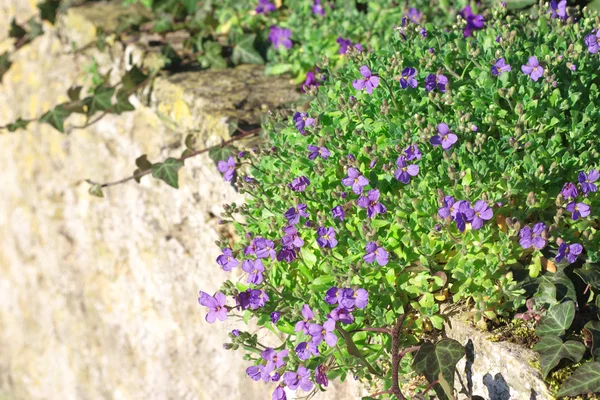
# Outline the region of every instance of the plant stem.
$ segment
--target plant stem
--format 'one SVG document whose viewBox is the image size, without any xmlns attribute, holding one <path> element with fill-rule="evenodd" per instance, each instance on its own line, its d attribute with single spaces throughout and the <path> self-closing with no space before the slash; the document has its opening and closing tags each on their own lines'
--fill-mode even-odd
<svg viewBox="0 0 600 400">
<path fill-rule="evenodd" d="M 386 86 L 387 87 L 390 94 L 391 95 L 394 106 L 396 109 L 396 111 L 400 111 L 400 110 L 396 101 L 396 99 L 391 87 L 388 83 L 384 78 L 380 77 L 380 80 L 383 81 Z"/>
<path fill-rule="evenodd" d="M 350 331 L 349 333 L 353 333 L 363 331 L 377 332 L 381 333 L 392 334 L 392 332 L 390 329 L 386 328 L 381 328 L 369 327 L 365 327 L 367 328 L 363 328 Z"/>
</svg>

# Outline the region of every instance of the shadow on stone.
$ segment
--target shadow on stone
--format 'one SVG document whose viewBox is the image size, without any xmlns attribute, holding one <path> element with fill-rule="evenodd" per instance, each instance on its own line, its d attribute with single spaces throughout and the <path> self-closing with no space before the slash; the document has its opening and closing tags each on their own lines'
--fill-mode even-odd
<svg viewBox="0 0 600 400">
<path fill-rule="evenodd" d="M 492 378 L 491 374 L 487 373 L 483 378 L 483 383 L 488 390 L 489 398 L 491 400 L 510 400 L 510 389 L 507 383 L 502 374 L 498 373 Z"/>
</svg>

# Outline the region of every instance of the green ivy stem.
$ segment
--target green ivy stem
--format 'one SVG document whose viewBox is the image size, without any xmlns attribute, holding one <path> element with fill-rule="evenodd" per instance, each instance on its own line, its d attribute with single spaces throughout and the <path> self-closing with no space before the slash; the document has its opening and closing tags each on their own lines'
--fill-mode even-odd
<svg viewBox="0 0 600 400">
<path fill-rule="evenodd" d="M 400 111 L 400 109 L 397 103 L 395 96 L 391 87 L 388 82 L 384 78 L 380 76 L 380 80 L 385 84 L 391 96 L 393 104 L 396 109 L 396 111 Z"/>
<path fill-rule="evenodd" d="M 250 136 L 255 135 L 259 132 L 260 128 L 258 128 L 253 130 L 245 132 L 219 144 L 206 148 L 192 152 L 188 154 L 177 159 L 178 161 L 182 162 L 187 159 L 194 157 L 207 152 L 215 148 L 227 146 L 228 145 L 243 138 Z M 141 171 L 133 175 L 116 181 L 100 184 L 100 188 L 104 188 L 119 185 L 135 179 L 139 179 L 144 176 L 149 174 L 153 171 L 150 169 L 146 169 L 148 170 Z M 95 184 L 95 182 L 88 180 L 86 181 L 91 184 Z"/>
</svg>

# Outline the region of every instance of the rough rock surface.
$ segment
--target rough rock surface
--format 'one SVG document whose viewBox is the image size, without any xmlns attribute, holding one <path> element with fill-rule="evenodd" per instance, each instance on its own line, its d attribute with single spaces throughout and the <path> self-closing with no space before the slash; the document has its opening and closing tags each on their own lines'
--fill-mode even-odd
<svg viewBox="0 0 600 400">
<path fill-rule="evenodd" d="M 458 363 L 457 368 L 461 373 L 464 386 L 468 385 L 465 371 L 471 371 L 472 393 L 490 400 L 544 400 L 553 398 L 544 382 L 540 372 L 530 364 L 537 359 L 537 355 L 533 351 L 511 343 L 503 342 L 495 342 L 491 340 L 492 334 L 479 331 L 457 317 L 451 317 L 449 322 L 446 326 L 446 332 L 448 336 L 467 346 L 467 352 L 471 351 L 474 356 L 471 363 L 464 358 Z M 455 381 L 455 387 L 460 390 L 460 381 Z"/>
<path fill-rule="evenodd" d="M 68 118 L 64 135 L 45 124 L 31 124 L 26 131 L 0 134 L 0 334 L 0 399 L 237 399 L 254 400 L 269 398 L 274 386 L 251 381 L 243 372 L 248 364 L 237 354 L 221 348 L 235 321 L 211 325 L 204 322 L 204 312 L 196 301 L 198 290 L 214 291 L 227 275 L 213 262 L 220 251 L 213 242 L 223 233 L 217 224 L 223 203 L 242 200 L 223 179 L 207 156 L 188 160 L 179 175 L 181 190 L 175 190 L 146 176 L 140 185 L 131 183 L 106 190 L 104 200 L 90 196 L 84 179 L 113 180 L 132 174 L 135 158 L 145 153 L 152 162 L 182 153 L 182 140 L 190 130 L 197 132 L 198 148 L 219 142 L 226 133 L 226 118 L 246 118 L 261 106 L 259 92 L 267 90 L 260 71 L 243 68 L 218 81 L 206 80 L 212 86 L 223 83 L 231 101 L 217 89 L 204 93 L 197 86 L 202 73 L 160 78 L 155 84 L 150 107 L 138 98 L 131 98 L 137 110 L 117 116 L 108 115 L 87 129 L 75 128 L 85 122 L 79 115 Z M 92 50 L 72 55 L 70 44 L 49 25 L 45 23 L 46 33 L 12 55 L 13 64 L 0 87 L 0 126 L 19 118 L 34 118 L 67 98 L 66 91 L 73 83 L 88 83 L 84 68 L 94 57 L 103 72 L 112 68 L 116 79 L 128 66 L 122 61 L 137 50 L 114 45 L 108 54 Z M 36 1 L 1 0 L 2 23 L 16 13 L 33 15 Z M 264 108 L 295 98 L 296 93 L 283 79 L 276 79 Z M 358 385 L 345 384 L 315 398 L 320 399 L 357 399 Z M 82 25 L 80 39 L 91 32 L 92 21 L 69 14 L 70 20 Z M 221 111 L 205 108 L 218 97 Z"/>
</svg>

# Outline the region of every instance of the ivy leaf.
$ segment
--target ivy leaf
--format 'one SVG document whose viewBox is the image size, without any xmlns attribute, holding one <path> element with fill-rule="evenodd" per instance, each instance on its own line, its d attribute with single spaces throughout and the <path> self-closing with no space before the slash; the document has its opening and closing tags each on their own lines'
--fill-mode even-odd
<svg viewBox="0 0 600 400">
<path fill-rule="evenodd" d="M 588 362 L 579 367 L 563 384 L 560 388 L 557 394 L 557 397 L 568 396 L 576 396 L 582 394 L 586 394 L 598 392 L 600 391 L 600 362 Z"/>
<path fill-rule="evenodd" d="M 10 25 L 9 36 L 9 37 L 14 38 L 18 40 L 22 39 L 27 33 L 27 31 L 22 27 L 16 23 L 16 20 L 17 19 L 13 18 Z"/>
<path fill-rule="evenodd" d="M 600 321 L 589 321 L 584 327 L 583 331 L 582 331 L 586 339 L 586 342 L 590 342 L 590 346 L 592 355 L 595 361 L 600 361 Z"/>
<path fill-rule="evenodd" d="M 72 87 L 68 89 L 67 94 L 70 100 L 74 102 L 75 101 L 79 101 L 82 89 L 82 86 L 72 86 Z"/>
<path fill-rule="evenodd" d="M 2 83 L 2 79 L 4 74 L 9 70 L 12 63 L 9 58 L 9 54 L 8 51 L 0 55 L 0 83 Z"/>
<path fill-rule="evenodd" d="M 182 161 L 174 158 L 168 158 L 162 163 L 157 163 L 152 165 L 152 177 L 162 180 L 169 185 L 175 188 L 179 188 L 178 183 L 178 172 L 180 168 L 184 165 Z"/>
<path fill-rule="evenodd" d="M 233 50 L 232 61 L 236 64 L 264 64 L 264 61 L 262 57 L 255 48 L 254 45 L 256 34 L 248 34 L 236 44 Z"/>
<path fill-rule="evenodd" d="M 39 121 L 43 123 L 47 123 L 49 124 L 62 133 L 64 133 L 64 122 L 72 112 L 66 108 L 65 104 L 62 104 L 52 109 L 40 117 Z"/>
<path fill-rule="evenodd" d="M 600 290 L 600 266 L 596 264 L 592 265 L 588 263 L 585 267 L 576 269 L 574 272 L 581 277 L 583 281 L 587 284 L 591 286 L 595 289 Z"/>
<path fill-rule="evenodd" d="M 208 67 L 216 69 L 222 69 L 227 67 L 227 64 L 225 60 L 222 55 L 222 47 L 216 42 L 212 41 L 208 41 L 203 44 L 204 54 L 203 56 L 197 58 L 202 67 L 206 68 Z"/>
<path fill-rule="evenodd" d="M 582 343 L 572 340 L 564 342 L 558 336 L 545 336 L 537 343 L 533 349 L 539 353 L 540 357 L 540 363 L 544 377 L 545 378 L 554 367 L 556 367 L 563 358 L 567 358 L 576 363 L 580 361 L 585 351 L 585 347 Z"/>
<path fill-rule="evenodd" d="M 14 122 L 7 125 L 7 128 L 9 132 L 14 132 L 17 130 L 22 129 L 26 129 L 31 120 L 25 120 L 21 118 L 20 118 Z"/>
<path fill-rule="evenodd" d="M 103 87 L 99 87 L 92 96 L 88 97 L 83 100 L 83 104 L 88 107 L 87 110 L 87 114 L 88 118 L 92 116 L 97 112 L 104 111 L 111 107 L 112 103 L 112 97 L 115 91 L 115 88 Z"/>
<path fill-rule="evenodd" d="M 104 197 L 102 190 L 102 188 L 100 184 L 92 184 L 89 189 L 88 191 L 90 195 L 91 195 L 102 198 Z"/>
<path fill-rule="evenodd" d="M 219 146 L 212 148 L 209 152 L 209 156 L 216 164 L 217 162 L 222 160 L 226 160 L 231 156 L 235 156 L 236 152 L 236 149 L 232 146 Z"/>
<path fill-rule="evenodd" d="M 137 66 L 133 66 L 122 78 L 123 89 L 127 92 L 132 90 L 144 82 L 148 77 L 148 76 L 140 70 Z"/>
<path fill-rule="evenodd" d="M 28 24 L 29 25 L 28 42 L 29 42 L 35 38 L 42 35 L 44 31 L 43 32 L 43 27 L 38 21 L 35 17 L 33 17 L 29 19 Z"/>
<path fill-rule="evenodd" d="M 438 376 L 441 374 L 452 390 L 453 393 L 454 371 L 458 362 L 465 354 L 465 349 L 458 341 L 451 339 L 443 339 L 435 345 L 428 342 L 423 344 L 415 356 L 413 363 L 413 368 L 419 373 L 424 375 L 430 383 L 438 380 Z M 443 386 L 439 384 L 434 385 L 434 389 L 440 400 L 448 400 L 452 397 L 447 396 Z"/>
<path fill-rule="evenodd" d="M 124 112 L 133 111 L 136 109 L 130 102 L 128 98 L 128 94 L 122 89 L 117 92 L 116 99 L 116 103 L 110 109 L 111 112 L 115 114 L 120 114 Z"/>
<path fill-rule="evenodd" d="M 545 274 L 542 278 L 542 283 L 546 282 L 553 284 L 556 288 L 556 299 L 559 303 L 568 300 L 577 301 L 577 296 L 576 291 L 573 283 L 571 279 L 561 270 L 551 274 Z"/>
<path fill-rule="evenodd" d="M 570 301 L 559 304 L 553 305 L 544 315 L 539 326 L 536 329 L 536 334 L 541 337 L 546 335 L 557 336 L 562 336 L 572 323 L 575 313 L 575 304 L 573 301 Z"/>
<path fill-rule="evenodd" d="M 54 25 L 56 21 L 57 12 L 60 5 L 60 0 L 47 0 L 37 5 L 37 6 L 40 11 L 40 16 L 43 20 L 47 20 Z"/>
</svg>

